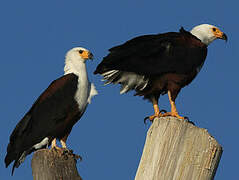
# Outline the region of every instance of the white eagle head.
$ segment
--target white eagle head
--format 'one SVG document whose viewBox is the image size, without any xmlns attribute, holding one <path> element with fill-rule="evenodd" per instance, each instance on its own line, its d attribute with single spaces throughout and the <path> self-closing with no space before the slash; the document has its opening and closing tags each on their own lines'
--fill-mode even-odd
<svg viewBox="0 0 239 180">
<path fill-rule="evenodd" d="M 77 73 L 78 72 L 83 71 L 81 70 L 85 69 L 85 64 L 86 60 L 91 59 L 92 61 L 93 57 L 93 54 L 88 50 L 82 47 L 76 47 L 71 49 L 66 53 L 65 62 L 65 66 L 64 68 L 65 74 L 73 72 Z"/>
<path fill-rule="evenodd" d="M 222 39 L 227 41 L 227 37 L 226 34 L 221 31 L 218 27 L 208 24 L 200 24 L 202 25 L 195 26 L 190 32 L 199 39 L 205 44 L 208 45 L 216 39 Z"/>
<path fill-rule="evenodd" d="M 91 59 L 93 59 L 93 54 L 88 50 L 82 47 L 77 47 L 70 49 L 66 54 L 66 60 L 70 59 L 73 60 L 79 60 L 84 62 L 89 59 L 93 60 Z"/>
</svg>

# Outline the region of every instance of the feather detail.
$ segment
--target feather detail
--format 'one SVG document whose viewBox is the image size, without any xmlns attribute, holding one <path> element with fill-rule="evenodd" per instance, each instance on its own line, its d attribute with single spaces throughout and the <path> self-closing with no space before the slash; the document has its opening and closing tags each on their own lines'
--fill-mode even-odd
<svg viewBox="0 0 239 180">
<path fill-rule="evenodd" d="M 149 79 L 144 76 L 145 75 L 139 75 L 135 73 L 116 70 L 110 70 L 112 71 L 108 71 L 102 74 L 104 82 L 105 81 L 107 81 L 103 84 L 106 85 L 111 83 L 116 84 L 121 84 L 120 94 L 126 93 L 131 90 L 141 91 L 147 86 Z"/>
<path fill-rule="evenodd" d="M 90 88 L 90 93 L 87 101 L 90 105 L 91 101 L 91 98 L 96 95 L 98 94 L 98 93 L 93 83 L 91 83 Z"/>
</svg>

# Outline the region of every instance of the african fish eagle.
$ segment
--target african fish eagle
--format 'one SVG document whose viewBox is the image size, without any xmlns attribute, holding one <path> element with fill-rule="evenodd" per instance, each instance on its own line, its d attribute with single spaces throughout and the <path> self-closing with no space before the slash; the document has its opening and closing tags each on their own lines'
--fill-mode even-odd
<svg viewBox="0 0 239 180">
<path fill-rule="evenodd" d="M 155 114 L 146 118 L 152 121 L 156 117 L 173 116 L 181 119 L 185 119 L 179 115 L 176 108 L 175 101 L 176 98 L 181 89 L 192 82 L 202 67 L 206 58 L 207 52 L 207 46 L 216 39 L 220 39 L 227 40 L 227 35 L 214 26 L 207 24 L 202 24 L 195 27 L 189 32 L 181 28 L 179 32 L 171 32 L 160 34 L 139 36 L 128 41 L 121 45 L 109 49 L 109 53 L 96 68 L 94 74 L 99 74 L 103 76 L 103 80 L 106 80 L 105 84 L 121 84 L 120 94 L 125 93 L 131 90 L 135 90 L 136 94 L 134 95 L 142 96 L 152 102 Z M 167 92 L 171 106 L 171 112 L 162 113 L 159 109 L 158 102 L 159 97 Z"/>
<path fill-rule="evenodd" d="M 87 49 L 80 47 L 75 47 L 67 52 L 65 59 L 64 75 L 61 77 L 53 81 L 46 90 L 42 93 L 29 110 L 15 127 L 10 137 L 10 141 L 7 148 L 7 153 L 5 160 L 6 168 L 14 160 L 14 164 L 12 170 L 12 175 L 14 171 L 14 168 L 19 166 L 24 160 L 27 155 L 36 150 L 46 147 L 51 144 L 51 147 L 59 149 L 56 145 L 56 139 L 59 139 L 63 148 L 67 148 L 66 143 L 67 138 L 70 133 L 73 126 L 81 117 L 84 113 L 88 104 L 90 103 L 93 96 L 97 94 L 94 84 L 89 82 L 85 62 L 89 59 L 93 59 L 92 53 Z"/>
</svg>

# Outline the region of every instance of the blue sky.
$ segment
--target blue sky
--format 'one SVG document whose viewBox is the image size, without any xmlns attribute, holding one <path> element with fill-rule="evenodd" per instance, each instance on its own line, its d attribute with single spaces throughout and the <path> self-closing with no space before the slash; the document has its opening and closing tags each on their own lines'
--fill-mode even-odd
<svg viewBox="0 0 239 180">
<path fill-rule="evenodd" d="M 78 168 L 82 177 L 87 180 L 100 179 L 134 179 L 143 148 L 146 134 L 150 124 L 144 125 L 143 121 L 144 117 L 153 114 L 153 109 L 151 104 L 139 97 L 134 97 L 132 92 L 125 95 L 120 95 L 118 86 L 103 86 L 100 76 L 93 75 L 93 71 L 107 53 L 107 49 L 120 44 L 134 37 L 139 35 L 172 31 L 178 31 L 181 26 L 188 30 L 196 25 L 204 23 L 214 24 L 228 35 L 228 43 L 218 40 L 212 43 L 209 47 L 207 59 L 201 71 L 195 80 L 188 86 L 183 89 L 177 99 L 177 107 L 181 115 L 187 116 L 198 126 L 207 129 L 218 141 L 223 146 L 224 150 L 215 180 L 234 179 L 238 176 L 238 129 L 238 102 L 239 98 L 238 71 L 239 62 L 238 45 L 239 40 L 238 35 L 239 23 L 238 2 L 234 1 L 229 2 L 212 0 L 188 1 L 182 1 L 136 0 L 129 1 L 125 0 L 118 1 L 106 0 L 96 1 L 90 0 L 86 1 L 74 0 L 65 1 L 47 0 L 37 1 L 23 0 L 14 2 L 10 1 L 0 1 L 0 20 L 1 24 L 0 33 L 1 64 L 0 79 L 1 84 L 0 103 L 1 120 L 0 143 L 0 171 L 1 179 L 32 179 L 30 161 L 32 156 L 28 156 L 26 160 L 15 172 L 14 176 L 10 177 L 11 167 L 6 169 L 3 163 L 10 134 L 17 123 L 28 110 L 39 95 L 52 81 L 63 74 L 64 58 L 66 51 L 75 46 L 81 46 L 91 50 L 95 57 L 94 61 L 87 64 L 90 80 L 95 83 L 99 95 L 95 97 L 82 118 L 74 127 L 68 141 L 68 146 L 83 157 L 83 161 L 78 163 Z M 167 95 L 160 98 L 160 108 L 170 110 Z"/>
</svg>

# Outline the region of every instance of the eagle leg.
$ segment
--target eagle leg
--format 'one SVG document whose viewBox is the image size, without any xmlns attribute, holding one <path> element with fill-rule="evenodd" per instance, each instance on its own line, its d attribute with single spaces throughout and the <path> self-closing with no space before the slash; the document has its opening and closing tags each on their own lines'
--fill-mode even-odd
<svg viewBox="0 0 239 180">
<path fill-rule="evenodd" d="M 60 146 L 59 148 L 56 143 L 56 138 L 54 138 L 51 143 L 51 149 L 53 149 L 60 150 Z"/>
<path fill-rule="evenodd" d="M 69 135 L 69 133 L 67 134 L 61 139 L 60 140 L 60 144 L 61 142 L 63 152 L 61 153 L 64 155 L 71 154 L 72 156 L 72 154 L 74 155 L 76 159 L 80 158 L 81 161 L 82 159 L 82 157 L 81 156 L 73 154 L 73 153 L 73 150 L 69 150 L 66 145 L 66 141 Z"/>
<path fill-rule="evenodd" d="M 153 121 L 156 117 L 161 117 L 162 116 L 162 112 L 167 112 L 164 110 L 159 111 L 161 110 L 159 110 L 158 101 L 154 96 L 152 99 L 152 101 L 155 114 L 144 118 L 144 124 L 148 118 L 152 123 Z"/>
<path fill-rule="evenodd" d="M 66 134 L 61 140 L 60 138 L 60 142 L 62 146 L 62 148 L 68 149 L 67 148 L 66 143 L 67 137 L 68 139 L 69 134 Z"/>
<path fill-rule="evenodd" d="M 173 98 L 172 97 L 171 91 L 168 91 L 168 95 L 171 107 L 171 112 L 167 112 L 163 114 L 160 115 L 160 117 L 162 117 L 171 116 L 176 117 L 180 119 L 185 119 L 185 118 L 179 115 L 176 108 L 175 102 L 176 96 Z"/>
</svg>

